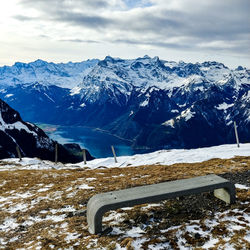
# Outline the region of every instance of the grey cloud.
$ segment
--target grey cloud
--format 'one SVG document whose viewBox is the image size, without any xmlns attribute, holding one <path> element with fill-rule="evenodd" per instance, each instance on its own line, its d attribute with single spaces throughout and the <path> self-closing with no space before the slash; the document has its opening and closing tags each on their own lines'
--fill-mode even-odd
<svg viewBox="0 0 250 250">
<path fill-rule="evenodd" d="M 76 39 L 60 39 L 59 41 L 65 42 L 69 42 L 82 43 L 101 43 L 99 41 L 91 40 Z"/>
<path fill-rule="evenodd" d="M 44 34 L 40 35 L 39 36 L 39 37 L 44 38 L 52 39 L 51 38 L 51 37 Z"/>
<path fill-rule="evenodd" d="M 81 13 L 72 12 L 61 10 L 56 13 L 56 16 L 55 16 L 50 19 L 62 22 L 66 22 L 80 26 L 83 26 L 96 29 L 97 28 L 107 27 L 109 25 L 113 22 L 112 20 L 107 18 L 96 15 L 89 15 Z"/>
<path fill-rule="evenodd" d="M 56 8 L 62 8 L 66 7 L 68 8 L 72 7 L 83 8 L 92 8 L 96 9 L 103 8 L 107 8 L 109 5 L 109 1 L 107 0 L 34 0 L 21 0 L 20 3 L 21 5 L 26 6 L 37 8 L 51 8 L 49 9 Z"/>
<path fill-rule="evenodd" d="M 160 47 L 165 48 L 182 49 L 186 49 L 191 48 L 191 46 L 186 44 L 187 45 L 175 43 L 171 43 L 162 41 L 146 41 L 138 40 L 120 39 L 116 39 L 110 42 L 115 43 L 122 43 L 132 45 L 146 45 Z"/>
<path fill-rule="evenodd" d="M 225 48 L 213 46 L 209 46 L 204 45 L 202 49 L 230 51 L 240 53 L 247 53 L 249 50 L 249 37 L 250 31 L 248 9 L 240 8 L 238 3 L 236 12 L 233 6 L 223 9 L 224 5 L 217 9 L 214 9 L 212 5 L 210 9 L 203 9 L 203 11 L 195 12 L 182 10 L 174 11 L 174 12 L 164 9 L 156 13 L 149 13 L 149 15 L 135 17 L 131 22 L 131 29 L 135 30 L 139 35 L 143 36 L 147 33 L 150 41 L 160 41 L 158 42 L 150 42 L 151 46 L 181 49 L 192 48 L 202 50 L 200 44 L 204 44 L 215 41 L 221 41 L 226 44 L 234 44 L 231 46 L 225 46 Z M 163 42 L 167 39 L 174 39 L 176 43 Z M 139 43 L 144 44 L 143 39 L 138 39 Z"/>
<path fill-rule="evenodd" d="M 88 10 L 96 10 L 100 8 L 104 8 L 109 6 L 108 4 L 108 0 L 70 0 L 72 1 L 66 0 L 35 0 L 37 1 L 29 0 L 22 0 L 20 4 L 24 6 L 36 9 L 41 12 L 40 20 L 47 20 L 66 23 L 95 29 L 100 28 L 106 27 L 107 25 L 112 23 L 112 20 L 101 16 L 98 14 L 90 14 L 94 12 Z"/>
<path fill-rule="evenodd" d="M 203 44 L 201 48 L 200 44 L 200 40 L 196 40 L 183 42 L 177 42 L 175 43 L 167 42 L 163 40 L 157 41 L 138 39 L 139 40 L 133 39 L 124 39 L 120 38 L 122 39 L 115 39 L 109 42 L 116 44 L 119 43 L 130 45 L 144 45 L 157 47 L 169 49 L 184 50 L 189 51 L 193 50 L 198 51 L 202 51 L 206 50 L 211 51 L 220 51 L 229 52 L 240 53 L 244 50 L 248 55 L 247 51 L 249 51 L 249 47 L 247 41 L 239 42 L 235 44 L 231 44 L 231 46 L 226 45 L 228 46 L 222 47 L 223 46 L 218 46 L 208 43 Z"/>
<path fill-rule="evenodd" d="M 12 17 L 15 19 L 21 21 L 32 21 L 36 19 L 37 18 L 22 15 L 16 15 Z"/>
<path fill-rule="evenodd" d="M 108 1 L 98 0 L 92 1 L 94 0 L 85 1 L 79 0 L 80 3 L 84 3 L 88 6 L 94 8 L 107 8 L 109 5 Z"/>
<path fill-rule="evenodd" d="M 120 43 L 134 45 L 138 45 L 142 42 L 139 41 L 126 39 L 116 39 L 109 42 L 116 43 Z"/>
<path fill-rule="evenodd" d="M 162 34 L 167 37 L 184 36 L 203 39 L 207 40 L 220 39 L 236 39 L 243 34 L 250 33 L 250 28 L 248 18 L 240 13 L 234 18 L 230 18 L 229 10 L 226 14 L 219 11 L 211 13 L 210 14 L 209 10 L 197 13 L 188 12 L 184 11 L 175 11 L 163 10 L 159 13 L 150 13 L 147 15 L 143 15 L 135 17 L 131 22 L 131 28 L 138 32 L 145 33 L 145 31 L 151 32 L 155 34 Z M 231 15 L 233 12 L 231 10 Z"/>
<path fill-rule="evenodd" d="M 233 51 L 237 51 L 237 53 L 245 53 L 249 48 L 250 21 L 249 17 L 250 5 L 250 0 L 231 0 L 223 1 L 213 0 L 197 2 L 197 0 L 179 1 L 180 8 L 170 10 L 166 1 L 161 1 L 161 5 L 157 7 L 157 1 L 153 1 L 155 6 L 135 11 L 129 11 L 121 12 L 117 15 L 115 9 L 113 17 L 105 15 L 105 10 L 111 11 L 109 1 L 107 0 L 42 0 L 22 0 L 21 4 L 37 9 L 43 12 L 42 18 L 46 18 L 52 21 L 59 22 L 63 22 L 69 25 L 76 25 L 80 27 L 86 27 L 93 30 L 98 30 L 102 39 L 111 29 L 113 34 L 117 34 L 121 37 L 108 38 L 114 42 L 129 44 L 142 45 L 147 44 L 153 46 L 166 48 L 185 49 L 207 49 L 221 50 L 224 48 L 209 45 L 213 41 L 220 41 L 234 45 L 230 46 L 226 46 L 224 50 Z M 28 21 L 30 17 L 16 16 L 16 19 L 23 21 Z M 75 39 L 75 42 L 83 42 L 86 40 Z M 176 41 L 175 43 L 167 42 L 168 39 Z"/>
<path fill-rule="evenodd" d="M 145 33 L 145 31 L 147 31 L 155 33 L 164 32 L 169 32 L 172 30 L 171 34 L 172 33 L 178 33 L 181 28 L 182 30 L 183 24 L 183 23 L 176 18 L 175 18 L 173 13 L 172 12 L 168 12 L 168 14 L 164 16 L 163 15 L 159 15 L 159 16 L 153 13 L 149 13 L 145 16 L 146 15 L 140 15 L 142 16 L 135 17 L 133 21 L 131 21 L 131 25 L 127 27 L 130 27 L 136 30 L 136 31 Z M 174 14 L 178 15 L 178 12 Z"/>
</svg>

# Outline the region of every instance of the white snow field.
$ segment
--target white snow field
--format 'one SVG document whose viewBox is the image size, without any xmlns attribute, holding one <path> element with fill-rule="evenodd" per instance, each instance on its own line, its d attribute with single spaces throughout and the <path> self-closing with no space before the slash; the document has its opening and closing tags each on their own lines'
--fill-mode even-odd
<svg viewBox="0 0 250 250">
<path fill-rule="evenodd" d="M 131 156 L 123 156 L 117 157 L 117 163 L 114 162 L 114 158 L 112 157 L 95 159 L 95 160 L 88 161 L 86 165 L 82 162 L 75 164 L 64 164 L 58 163 L 56 164 L 50 161 L 41 160 L 36 158 L 24 158 L 19 163 L 19 159 L 13 158 L 1 160 L 6 163 L 4 166 L 0 166 L 0 171 L 3 170 L 10 169 L 8 170 L 23 169 L 70 169 L 87 167 L 91 169 L 94 169 L 102 167 L 109 168 L 116 167 L 120 167 L 148 165 L 171 165 L 177 163 L 192 163 L 206 161 L 214 158 L 227 159 L 231 158 L 235 156 L 250 156 L 250 143 L 246 143 L 240 145 L 239 149 L 236 144 L 227 144 L 218 146 L 203 148 L 185 150 L 185 149 L 162 150 L 151 153 L 143 154 L 138 154 Z M 19 166 L 14 166 L 10 163 L 18 163 Z"/>
</svg>

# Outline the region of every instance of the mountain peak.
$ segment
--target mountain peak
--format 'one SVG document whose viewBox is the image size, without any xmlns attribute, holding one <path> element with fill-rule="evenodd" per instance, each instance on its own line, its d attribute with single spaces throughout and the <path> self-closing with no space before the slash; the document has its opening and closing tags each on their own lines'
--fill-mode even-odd
<svg viewBox="0 0 250 250">
<path fill-rule="evenodd" d="M 240 71 L 244 69 L 242 66 L 239 66 L 234 70 L 239 71 Z"/>
<path fill-rule="evenodd" d="M 29 63 L 35 66 L 40 67 L 48 64 L 49 63 L 45 61 L 40 59 L 37 59 L 36 61 Z"/>
<path fill-rule="evenodd" d="M 15 62 L 15 64 L 13 66 L 20 68 L 20 67 L 24 67 L 26 64 L 22 62 Z"/>
<path fill-rule="evenodd" d="M 113 63 L 115 60 L 114 58 L 108 55 L 108 56 L 105 57 L 104 61 L 111 62 Z"/>
<path fill-rule="evenodd" d="M 151 59 L 154 61 L 159 61 L 159 57 L 157 56 L 156 56 Z"/>
</svg>

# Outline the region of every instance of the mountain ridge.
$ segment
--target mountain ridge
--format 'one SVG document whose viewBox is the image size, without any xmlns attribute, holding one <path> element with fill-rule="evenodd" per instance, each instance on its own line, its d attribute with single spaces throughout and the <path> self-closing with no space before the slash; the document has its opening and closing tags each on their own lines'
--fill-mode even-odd
<svg viewBox="0 0 250 250">
<path fill-rule="evenodd" d="M 100 60 L 97 59 L 93 59 L 85 61 L 73 63 L 72 62 L 64 63 L 59 63 L 47 62 L 40 59 L 29 63 L 16 62 L 13 66 L 6 66 L 0 67 L 0 86 L 12 86 L 16 84 L 33 84 L 39 82 L 44 85 L 51 85 L 51 81 L 55 85 L 66 88 L 74 86 L 79 83 L 85 74 L 87 74 L 88 70 Z"/>
<path fill-rule="evenodd" d="M 53 82 L 46 84 L 38 82 L 27 84 L 19 84 L 12 86 L 0 88 L 0 97 L 17 109 L 21 111 L 26 120 L 55 124 L 88 126 L 106 130 L 113 134 L 132 141 L 135 148 L 149 148 L 153 150 L 163 148 L 187 148 L 216 145 L 234 142 L 232 122 L 236 121 L 239 127 L 239 134 L 242 142 L 248 142 L 250 138 L 250 124 L 249 120 L 250 106 L 250 70 L 240 66 L 233 71 L 223 64 L 217 62 L 189 63 L 160 60 L 158 56 L 153 58 L 146 56 L 135 59 L 124 59 L 107 56 L 104 60 L 97 61 L 88 67 L 88 72 L 84 75 L 79 83 L 69 84 L 67 88 L 59 86 Z M 50 116 L 47 115 L 47 110 L 50 110 Z"/>
</svg>

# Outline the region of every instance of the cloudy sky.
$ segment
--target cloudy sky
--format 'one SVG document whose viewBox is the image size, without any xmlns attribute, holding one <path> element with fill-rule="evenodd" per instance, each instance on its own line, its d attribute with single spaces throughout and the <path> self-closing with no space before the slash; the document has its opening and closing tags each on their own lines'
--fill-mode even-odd
<svg viewBox="0 0 250 250">
<path fill-rule="evenodd" d="M 115 57 L 130 58 L 135 58 L 146 54 L 150 56 L 158 56 L 162 59 L 178 61 L 182 60 L 188 62 L 201 62 L 207 60 L 220 61 L 233 68 L 239 65 L 250 67 L 250 0 L 245 0 L 7 0 L 0 3 L 0 28 L 1 32 L 0 39 L 0 65 L 12 65 L 15 61 L 28 62 L 33 61 L 39 58 L 44 60 L 56 62 L 81 61 L 91 58 L 97 58 L 101 59 L 108 55 Z"/>
</svg>

